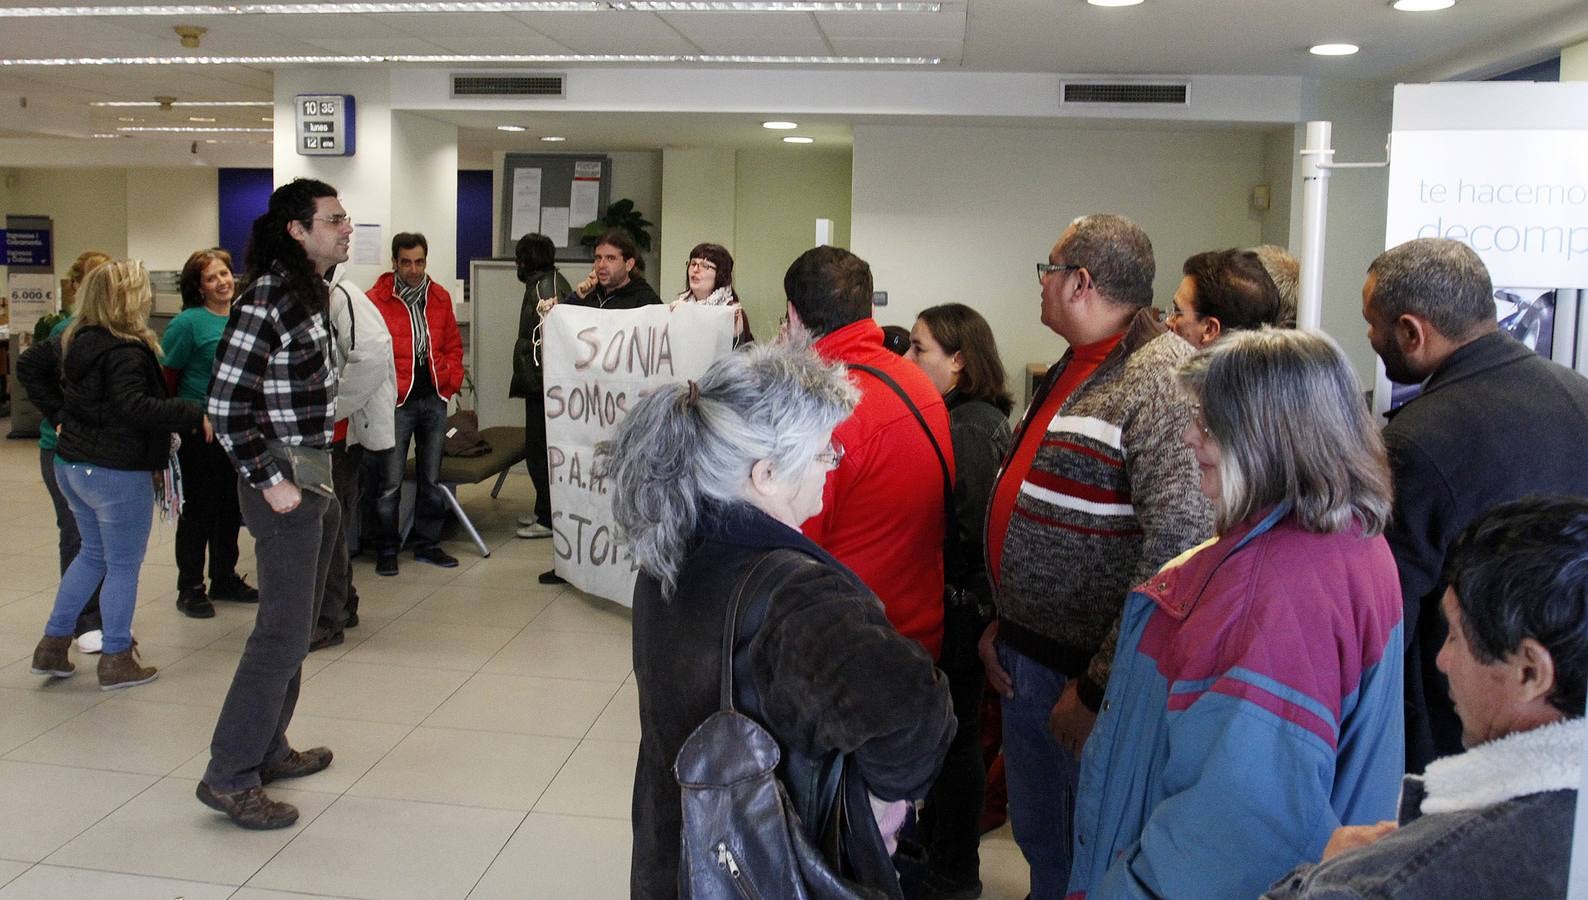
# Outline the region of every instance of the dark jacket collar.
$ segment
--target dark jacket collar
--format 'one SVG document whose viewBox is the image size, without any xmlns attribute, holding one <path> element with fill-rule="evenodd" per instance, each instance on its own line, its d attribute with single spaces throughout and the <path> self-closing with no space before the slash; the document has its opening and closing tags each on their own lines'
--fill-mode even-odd
<svg viewBox="0 0 1588 900">
<path fill-rule="evenodd" d="M 799 531 L 780 522 L 748 503 L 737 502 L 705 514 L 696 529 L 696 540 L 700 542 L 711 541 L 761 550 L 789 549 L 804 553 L 847 573 L 849 570 L 830 554 Z"/>
<path fill-rule="evenodd" d="M 1497 330 L 1460 346 L 1448 356 L 1444 362 L 1428 379 L 1423 390 L 1423 395 L 1444 388 L 1497 367 L 1508 364 L 1532 355 L 1533 351 L 1507 333 Z"/>
</svg>

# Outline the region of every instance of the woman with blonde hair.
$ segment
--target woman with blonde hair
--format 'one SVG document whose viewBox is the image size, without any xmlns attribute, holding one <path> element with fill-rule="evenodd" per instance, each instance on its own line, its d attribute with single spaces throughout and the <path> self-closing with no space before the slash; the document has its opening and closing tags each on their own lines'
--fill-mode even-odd
<svg viewBox="0 0 1588 900">
<path fill-rule="evenodd" d="M 89 272 L 84 280 L 74 320 L 63 334 L 58 379 L 29 372 L 26 386 L 44 413 L 59 426 L 54 473 L 78 525 L 83 545 L 62 579 L 45 632 L 34 653 L 31 672 L 58 678 L 70 677 L 75 668 L 68 657 L 74 623 L 95 587 L 102 582 L 100 603 L 104 625 L 103 651 L 96 670 L 102 691 L 146 683 L 156 677 L 156 669 L 137 663 L 131 632 L 138 577 L 152 523 L 154 500 L 151 473 L 163 470 L 169 459 L 172 431 L 202 428 L 207 441 L 213 434 L 197 403 L 167 397 L 159 362 L 160 345 L 147 320 L 153 300 L 148 275 L 141 262 L 117 259 Z"/>
<path fill-rule="evenodd" d="M 1179 898 L 1256 896 L 1297 864 L 1318 859 L 1335 828 L 1393 819 L 1403 769 L 1402 608 L 1397 569 L 1382 532 L 1391 512 L 1390 482 L 1384 447 L 1343 351 L 1322 333 L 1267 329 L 1231 334 L 1185 362 L 1178 377 L 1195 410 L 1181 437 L 1194 452 L 1203 494 L 1214 503 L 1217 537 L 1173 560 L 1127 598 L 1120 622 L 1115 657 L 1096 725 L 1085 744 L 1074 816 L 1074 859 L 1067 892 L 1072 897 L 1163 896 Z"/>
</svg>

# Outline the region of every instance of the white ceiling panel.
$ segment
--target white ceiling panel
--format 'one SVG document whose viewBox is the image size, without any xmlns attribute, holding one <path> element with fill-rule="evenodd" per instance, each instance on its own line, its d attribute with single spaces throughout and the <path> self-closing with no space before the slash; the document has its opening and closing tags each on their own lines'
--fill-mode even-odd
<svg viewBox="0 0 1588 900">
<path fill-rule="evenodd" d="M 408 37 L 327 36 L 323 38 L 308 38 L 302 42 L 317 49 L 313 52 L 322 53 L 328 51 L 335 54 L 350 55 L 373 55 L 432 54 L 442 52 L 440 45 L 418 38 Z"/>
<path fill-rule="evenodd" d="M 832 52 L 827 43 L 814 32 L 800 37 L 786 37 L 777 42 L 775 51 L 768 51 L 768 42 L 763 38 L 751 35 L 717 35 L 710 38 L 692 38 L 702 53 L 715 54 L 757 55 L 773 52 L 782 55 L 799 55 L 826 56 Z"/>
<path fill-rule="evenodd" d="M 449 33 L 433 35 L 431 41 L 448 52 L 488 54 L 551 54 L 572 52 L 568 48 L 526 27 L 519 26 L 520 30 L 509 33 L 485 34 L 459 34 Z"/>
<path fill-rule="evenodd" d="M 944 2 L 939 13 L 818 13 L 815 17 L 821 28 L 829 38 L 854 38 L 891 37 L 918 39 L 959 39 L 965 31 L 967 3 L 963 2 Z M 1058 4 L 1051 0 L 1045 5 L 1054 6 Z M 1065 0 L 1065 2 L 1080 2 L 1080 0 Z M 1021 5 L 1018 1 L 1009 5 Z"/>
<path fill-rule="evenodd" d="M 387 16 L 371 14 L 315 14 L 297 16 L 281 15 L 232 17 L 236 27 L 267 35 L 277 35 L 305 40 L 335 36 L 345 40 L 360 37 L 377 38 L 399 38 L 407 35 L 386 23 Z"/>
<path fill-rule="evenodd" d="M 761 13 L 665 13 L 660 18 L 686 37 L 695 41 L 755 37 L 768 41 L 819 39 L 821 34 L 813 15 L 806 13 L 772 14 Z"/>
<path fill-rule="evenodd" d="M 940 57 L 944 66 L 958 63 L 963 51 L 961 42 L 953 39 L 941 40 L 920 40 L 879 37 L 863 39 L 832 39 L 834 53 L 846 56 L 907 56 Z"/>
<path fill-rule="evenodd" d="M 518 13 L 513 16 L 551 39 L 577 52 L 588 53 L 693 53 L 695 48 L 659 16 L 650 13 L 630 12 L 608 12 L 604 13 Z"/>
</svg>

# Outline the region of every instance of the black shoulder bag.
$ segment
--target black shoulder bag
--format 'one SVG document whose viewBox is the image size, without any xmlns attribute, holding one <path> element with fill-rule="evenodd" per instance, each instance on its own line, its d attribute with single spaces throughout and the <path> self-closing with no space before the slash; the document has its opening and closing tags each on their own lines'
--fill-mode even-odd
<svg viewBox="0 0 1588 900">
<path fill-rule="evenodd" d="M 772 587 L 784 581 L 805 559 L 795 552 L 772 552 L 758 561 L 739 585 L 730 604 L 723 633 L 719 709 L 693 731 L 678 753 L 673 770 L 681 789 L 682 817 L 679 889 L 684 900 L 727 900 L 753 898 L 801 900 L 885 900 L 889 895 L 844 878 L 839 857 L 826 854 L 813 842 L 777 772 L 782 755 L 777 740 L 759 723 L 734 709 L 734 651 L 740 639 L 741 621 L 764 621 Z M 842 842 L 844 765 L 839 756 L 835 770 L 822 778 L 823 844 L 836 849 Z"/>
</svg>

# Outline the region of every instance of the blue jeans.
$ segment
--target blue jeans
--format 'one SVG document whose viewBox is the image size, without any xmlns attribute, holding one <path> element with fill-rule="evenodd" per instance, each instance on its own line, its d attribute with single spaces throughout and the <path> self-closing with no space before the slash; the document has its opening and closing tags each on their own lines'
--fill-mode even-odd
<svg viewBox="0 0 1588 900">
<path fill-rule="evenodd" d="M 136 603 L 137 582 L 152 524 L 154 498 L 150 473 L 68 463 L 55 460 L 56 482 L 72 511 L 82 544 L 63 576 L 45 632 L 48 636 L 71 637 L 79 615 L 98 586 L 100 590 L 100 609 L 103 622 L 103 653 L 122 653 L 131 648 L 131 624 Z"/>
<path fill-rule="evenodd" d="M 1065 896 L 1072 860 L 1071 846 L 1078 761 L 1056 742 L 1048 728 L 1049 716 L 1069 679 L 1001 643 L 996 644 L 999 661 L 1013 682 L 1015 697 L 1002 699 L 1003 749 L 1008 796 L 1008 813 L 1015 840 L 1030 866 L 1031 900 L 1060 900 Z"/>
<path fill-rule="evenodd" d="M 395 553 L 401 546 L 399 515 L 401 494 L 410 440 L 414 443 L 416 482 L 414 533 L 418 547 L 434 547 L 438 542 L 448 508 L 438 483 L 439 472 L 446 435 L 447 404 L 431 387 L 425 395 L 420 395 L 420 386 L 416 387 L 406 402 L 394 410 L 395 446 L 385 453 L 377 509 L 383 533 L 379 544 L 381 552 Z"/>
</svg>

